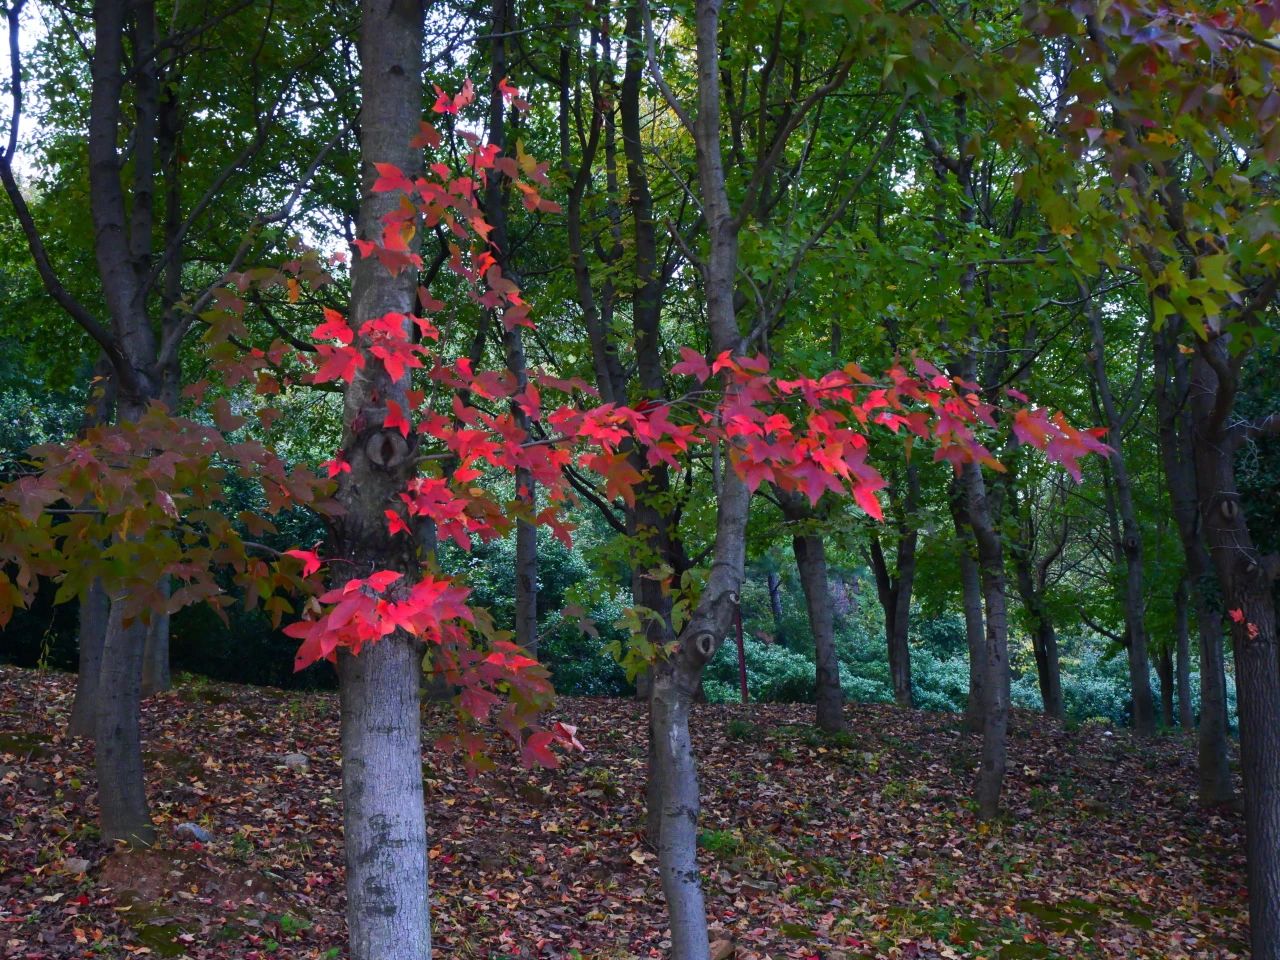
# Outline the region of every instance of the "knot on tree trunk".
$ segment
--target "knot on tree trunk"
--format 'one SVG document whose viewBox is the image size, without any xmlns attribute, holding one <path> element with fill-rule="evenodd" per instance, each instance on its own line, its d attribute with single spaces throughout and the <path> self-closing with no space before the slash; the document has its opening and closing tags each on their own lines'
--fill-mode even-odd
<svg viewBox="0 0 1280 960">
<path fill-rule="evenodd" d="M 376 428 L 365 437 L 363 445 L 364 453 L 371 466 L 389 472 L 394 471 L 406 462 L 412 450 L 411 438 L 407 438 L 398 431 Z"/>
</svg>

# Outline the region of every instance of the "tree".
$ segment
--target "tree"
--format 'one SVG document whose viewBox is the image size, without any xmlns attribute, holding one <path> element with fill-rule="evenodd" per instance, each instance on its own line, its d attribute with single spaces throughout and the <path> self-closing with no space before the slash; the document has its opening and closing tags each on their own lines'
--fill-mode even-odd
<svg viewBox="0 0 1280 960">
<path fill-rule="evenodd" d="M 1082 102 L 1061 134 L 1074 156 L 1097 148 L 1113 174 L 1073 215 L 1083 238 L 1120 236 L 1151 297 L 1151 332 L 1190 352 L 1187 395 L 1197 520 L 1208 551 L 1233 640 L 1240 720 L 1250 904 L 1250 934 L 1254 957 L 1280 957 L 1280 662 L 1277 657 L 1273 584 L 1280 575 L 1280 560 L 1258 551 L 1239 499 L 1234 456 L 1243 443 L 1280 431 L 1280 417 L 1270 414 L 1246 421 L 1232 418 L 1243 366 L 1251 351 L 1273 334 L 1274 306 L 1280 283 L 1273 224 L 1258 214 L 1264 197 L 1271 204 L 1280 132 L 1273 110 L 1275 47 L 1265 40 L 1280 14 L 1271 3 L 1261 3 L 1208 15 L 1195 7 L 1153 10 L 1139 3 L 1086 14 L 1040 8 L 1029 21 L 1036 30 L 1069 41 L 1075 66 L 1069 91 Z M 1116 260 L 1103 248 L 1082 245 L 1081 256 L 1096 261 Z M 1169 485 L 1175 499 L 1191 494 L 1184 479 Z M 1196 553 L 1195 542 L 1183 537 L 1189 558 Z M 1166 356 L 1163 380 L 1170 378 L 1171 351 Z M 1239 168 L 1239 177 L 1220 177 L 1226 168 Z"/>
<path fill-rule="evenodd" d="M 198 276 L 189 288 L 183 255 L 194 229 L 209 225 L 211 207 L 235 172 L 255 159 L 276 128 L 292 82 L 287 76 L 275 97 L 248 106 L 258 125 L 243 152 L 196 184 L 189 183 L 180 156 L 181 128 L 190 106 L 180 102 L 181 73 L 192 50 L 238 11 L 229 11 L 207 20 L 176 13 L 168 22 L 170 34 L 160 35 L 156 4 L 105 0 L 94 7 L 87 129 L 88 200 L 99 286 L 92 301 L 76 296 L 51 254 L 15 171 L 23 111 L 23 67 L 18 37 L 24 2 L 5 7 L 10 39 L 11 109 L 7 144 L 0 153 L 0 177 L 44 288 L 109 362 L 115 415 L 122 423 L 138 423 L 154 402 L 173 409 L 181 386 L 180 351 L 199 313 L 209 308 L 222 275 Z M 86 730 L 85 716 L 92 711 L 104 837 L 149 842 L 153 835 L 146 803 L 137 715 L 140 697 L 168 684 L 167 605 L 148 594 L 147 605 L 113 594 L 111 613 L 101 617 L 102 601 L 91 581 L 84 583 L 85 654 L 77 729 Z M 237 225 L 246 238 L 224 255 L 228 272 L 237 270 L 256 249 L 264 226 L 289 220 L 310 171 L 302 171 L 279 207 Z M 264 34 L 275 25 L 274 13 L 265 19 Z M 156 582 L 163 595 L 169 580 L 161 575 Z M 196 199 L 183 203 L 192 186 Z"/>
</svg>

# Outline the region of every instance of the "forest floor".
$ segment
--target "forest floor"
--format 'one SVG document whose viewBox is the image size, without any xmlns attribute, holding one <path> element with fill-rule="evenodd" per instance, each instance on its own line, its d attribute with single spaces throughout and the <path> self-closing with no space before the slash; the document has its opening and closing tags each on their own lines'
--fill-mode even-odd
<svg viewBox="0 0 1280 960">
<path fill-rule="evenodd" d="M 807 706 L 700 706 L 694 716 L 704 795 L 702 855 L 714 939 L 734 942 L 737 960 L 904 958 L 1223 958 L 1248 956 L 1240 816 L 1233 810 L 1201 811 L 1194 802 L 1195 746 L 1179 736 L 1137 745 L 1127 734 L 1090 726 L 1071 733 L 1027 713 L 1014 716 L 1004 821 L 979 825 L 969 799 L 979 743 L 949 716 L 870 705 L 849 706 L 849 736 L 832 739 L 815 734 Z M 75 678 L 0 667 L 0 958 L 149 957 L 260 959 L 342 958 L 344 930 L 336 696 L 191 682 L 145 703 L 143 720 L 150 796 L 162 841 L 150 851 L 112 853 L 97 839 L 91 746 L 63 735 Z M 469 782 L 454 759 L 426 751 L 434 939 L 441 958 L 644 958 L 665 956 L 662 901 L 654 857 L 642 839 L 645 724 L 642 705 L 626 701 L 565 699 L 556 717 L 577 725 L 587 750 L 554 771 L 528 772 L 506 765 Z M 175 835 L 183 822 L 195 822 L 211 835 L 205 844 Z M 308 770 L 289 770 L 281 757 L 295 751 L 310 757 Z M 444 724 L 444 711 L 429 707 L 428 724 Z"/>
</svg>

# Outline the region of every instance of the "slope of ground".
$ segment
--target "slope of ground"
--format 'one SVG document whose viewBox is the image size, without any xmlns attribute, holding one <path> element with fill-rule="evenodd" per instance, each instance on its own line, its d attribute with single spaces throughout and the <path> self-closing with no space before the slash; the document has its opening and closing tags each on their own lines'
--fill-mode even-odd
<svg viewBox="0 0 1280 960">
<path fill-rule="evenodd" d="M 1239 815 L 1195 807 L 1193 745 L 1170 737 L 1146 746 L 1100 727 L 1068 732 L 1023 714 L 1013 724 L 1006 821 L 978 825 L 968 798 L 979 746 L 950 716 L 859 705 L 848 707 L 849 736 L 831 739 L 814 734 L 804 706 L 699 707 L 694 716 L 705 796 L 702 843 L 714 937 L 734 942 L 739 960 L 774 958 L 1228 958 L 1248 955 Z M 153 851 L 110 852 L 97 840 L 91 746 L 63 735 L 75 678 L 0 667 L 0 956 L 46 960 L 77 957 L 338 958 L 344 955 L 336 697 L 189 682 L 143 707 L 150 793 L 162 840 Z M 639 958 L 664 956 L 662 909 L 654 859 L 641 838 L 645 727 L 642 706 L 624 701 L 565 700 L 557 716 L 578 726 L 587 750 L 556 771 L 531 773 L 502 766 L 470 783 L 453 760 L 426 750 L 435 942 L 441 958 Z M 307 769 L 289 769 L 281 758 L 296 751 L 310 758 Z M 207 831 L 208 841 L 192 840 L 186 822 Z M 429 724 L 444 724 L 443 712 L 428 707 Z"/>
</svg>

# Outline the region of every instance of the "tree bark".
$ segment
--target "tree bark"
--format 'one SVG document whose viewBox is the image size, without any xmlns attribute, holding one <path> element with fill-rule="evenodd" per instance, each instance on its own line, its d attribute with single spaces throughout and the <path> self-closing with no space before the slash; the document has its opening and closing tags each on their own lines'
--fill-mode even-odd
<svg viewBox="0 0 1280 960">
<path fill-rule="evenodd" d="M 351 956 L 360 960 L 429 960 L 431 955 L 427 877 L 427 841 L 423 794 L 420 720 L 417 683 L 421 651 L 414 639 L 394 634 L 366 647 L 355 657 L 344 651 L 339 658 L 342 770 L 347 881 L 347 915 Z"/>
<path fill-rule="evenodd" d="M 1254 544 L 1235 480 L 1235 454 L 1243 427 L 1227 425 L 1237 384 L 1223 375 L 1234 377 L 1226 336 L 1197 343 L 1198 352 L 1191 364 L 1189 399 L 1193 428 L 1192 445 L 1202 528 L 1219 581 L 1225 608 L 1230 612 L 1240 724 L 1240 761 L 1244 784 L 1245 840 L 1250 911 L 1250 936 L 1254 958 L 1280 958 L 1280 659 L 1277 648 L 1274 583 L 1280 568 L 1280 558 L 1261 556 Z"/>
<path fill-rule="evenodd" d="M 767 585 L 771 612 L 774 625 L 774 642 L 785 645 L 786 639 L 784 634 L 783 617 L 783 611 L 781 599 L 781 578 L 777 570 L 771 567 L 767 572 Z"/>
<path fill-rule="evenodd" d="M 1036 624 L 1033 636 L 1033 651 L 1036 659 L 1038 683 L 1042 698 L 1045 716 L 1060 720 L 1064 719 L 1064 707 L 1061 680 L 1060 662 L 1055 627 L 1047 612 L 1042 607 L 1036 614 Z"/>
<path fill-rule="evenodd" d="M 148 845 L 155 840 L 155 831 L 150 819 L 146 796 L 141 748 L 140 715 L 140 678 L 147 625 L 139 618 L 125 620 L 123 599 L 113 599 L 103 645 L 101 674 L 97 697 L 95 723 L 95 760 L 99 800 L 101 833 L 105 842 L 123 841 L 131 845 Z"/>
<path fill-rule="evenodd" d="M 514 474 L 515 496 L 519 506 L 515 528 L 515 570 L 514 625 L 516 642 L 536 657 L 538 639 L 537 616 L 537 529 L 533 519 L 536 512 L 536 491 L 531 471 L 519 466 Z M 505 101 L 498 88 L 500 82 L 507 76 L 506 33 L 509 28 L 510 14 L 507 0 L 493 0 L 491 13 L 489 143 L 503 152 L 506 147 L 506 118 Z M 511 261 L 511 248 L 507 221 L 505 180 L 495 173 L 489 177 L 485 192 L 485 216 L 491 228 L 490 237 L 496 261 L 504 276 L 518 282 Z M 528 384 L 527 363 L 521 326 L 508 329 L 504 326 L 502 337 L 507 366 L 521 390 Z M 512 412 L 526 439 L 530 436 L 530 416 L 513 401 Z"/>
<path fill-rule="evenodd" d="M 699 792 L 695 760 L 689 730 L 689 712 L 705 667 L 730 629 L 744 576 L 746 531 L 750 492 L 734 470 L 724 470 L 718 494 L 713 560 L 698 606 L 677 639 L 676 653 L 654 664 L 651 699 L 652 745 L 661 801 L 661 826 L 658 844 L 659 871 L 671 921 L 671 960 L 707 960 L 709 953 L 707 921 L 696 856 Z M 711 353 L 737 355 L 742 351 L 734 300 L 738 255 L 737 228 L 729 202 L 720 145 L 719 30 L 720 0 L 697 0 L 695 8 L 697 107 L 694 129 L 701 200 L 709 244 L 702 267 Z"/>
<path fill-rule="evenodd" d="M 792 542 L 815 648 L 815 686 L 816 724 L 822 730 L 833 733 L 844 729 L 843 700 L 834 636 L 834 613 L 824 543 L 821 535 L 811 530 L 800 529 L 794 534 Z M 776 491 L 786 520 L 797 525 L 812 520 L 812 510 L 803 496 Z"/>
<path fill-rule="evenodd" d="M 811 534 L 793 537 L 793 545 L 815 646 L 816 676 L 816 723 L 821 730 L 832 733 L 844 730 L 843 701 L 839 672 L 839 664 L 835 648 L 831 598 L 828 585 L 825 547 L 821 536 Z"/>
<path fill-rule="evenodd" d="M 999 531 L 995 527 L 984 478 L 978 464 L 967 464 L 964 469 L 964 477 L 968 490 L 968 510 L 977 548 L 986 624 L 985 640 L 986 666 L 984 679 L 983 740 L 976 790 L 979 817 L 987 820 L 998 816 L 1007 762 L 1007 731 L 1010 696 L 1010 674 L 1007 650 L 1007 613 L 1003 547 Z"/>
<path fill-rule="evenodd" d="M 1218 594 L 1212 560 L 1206 547 L 1201 528 L 1191 419 L 1187 404 L 1189 385 L 1188 363 L 1178 347 L 1178 323 L 1171 322 L 1155 337 L 1156 399 L 1159 418 L 1160 455 L 1173 514 L 1181 540 L 1197 627 L 1200 663 L 1201 709 L 1197 733 L 1198 761 L 1198 800 L 1207 807 L 1231 803 L 1234 793 L 1228 758 L 1222 615 L 1213 598 Z"/>
<path fill-rule="evenodd" d="M 170 613 L 162 606 L 157 606 L 151 613 L 151 619 L 147 626 L 141 678 L 141 697 L 146 698 L 172 688 L 170 661 Z M 171 580 L 165 576 L 159 585 L 159 596 L 167 601 L 171 593 Z"/>
<path fill-rule="evenodd" d="M 1132 486 L 1122 448 L 1122 422 L 1114 400 L 1106 367 L 1105 339 L 1102 318 L 1096 303 L 1089 299 L 1087 311 L 1091 324 L 1094 378 L 1108 429 L 1109 460 L 1121 522 L 1121 538 L 1116 548 L 1126 567 L 1123 600 L 1126 629 L 1128 662 L 1133 703 L 1133 727 L 1140 736 L 1151 736 L 1155 730 L 1154 703 L 1150 686 L 1150 669 L 1144 611 L 1144 577 L 1142 532 L 1137 518 Z M 1088 291 L 1081 288 L 1086 297 L 1091 297 Z"/>
<path fill-rule="evenodd" d="M 1172 728 L 1174 723 L 1174 704 L 1173 677 L 1174 669 L 1172 651 L 1168 644 L 1163 644 L 1160 648 L 1157 655 L 1156 669 L 1160 684 L 1161 720 L 1166 729 Z"/>
<path fill-rule="evenodd" d="M 356 657 L 343 652 L 339 659 L 348 930 L 351 960 L 429 960 L 431 953 L 418 689 L 420 646 L 398 632 L 365 647 Z M 341 577 L 362 577 L 377 569 L 393 569 L 406 575 L 391 592 L 410 589 L 420 570 L 419 547 L 408 535 L 391 536 L 382 512 L 417 471 L 413 451 L 396 430 L 382 427 L 392 401 L 410 411 L 408 374 L 393 380 L 378 359 L 366 353 L 366 362 L 344 392 L 342 456 L 350 465 L 335 495 L 344 509 L 331 528 L 331 552 L 341 559 Z M 423 8 L 419 0 L 363 0 L 359 45 L 360 62 L 362 175 L 359 232 L 364 239 L 381 243 L 384 216 L 400 207 L 398 194 L 372 192 L 376 163 L 392 163 L 412 178 L 421 167 L 421 153 L 411 146 L 422 112 Z M 368 320 L 390 314 L 402 316 L 407 338 L 412 336 L 418 277 L 410 269 L 392 277 L 375 257 L 357 258 L 352 266 L 351 325 L 357 330 Z M 368 343 L 361 337 L 356 345 L 367 352 Z"/>
<path fill-rule="evenodd" d="M 1194 728 L 1194 716 L 1190 684 L 1190 645 L 1188 584 L 1185 578 L 1179 582 L 1175 597 L 1176 663 L 1176 684 L 1178 707 L 1178 721 L 1184 732 Z"/>
<path fill-rule="evenodd" d="M 888 660 L 895 701 L 899 706 L 909 708 L 913 706 L 909 636 L 911 603 L 913 592 L 918 539 L 915 517 L 920 491 L 918 471 L 914 465 L 908 465 L 906 472 L 906 494 L 897 510 L 895 561 L 891 570 L 878 537 L 873 531 L 871 542 L 871 558 L 877 586 L 877 592 L 884 612 Z"/>
<path fill-rule="evenodd" d="M 1055 627 L 1044 600 L 1044 585 L 1038 581 L 1037 571 L 1033 569 L 1031 558 L 1027 556 L 1023 544 L 1015 550 L 1014 565 L 1016 582 L 1023 605 L 1032 623 L 1032 643 L 1044 715 L 1061 720 L 1064 715 L 1059 655 Z"/>
<path fill-rule="evenodd" d="M 987 668 L 985 627 L 981 578 L 967 500 L 966 488 L 962 478 L 955 478 L 949 486 L 949 501 L 958 544 L 957 557 L 961 576 L 963 612 L 966 626 L 969 672 L 969 690 L 963 720 L 964 727 L 975 734 L 983 730 L 986 697 L 985 682 Z"/>
<path fill-rule="evenodd" d="M 78 613 L 78 661 L 77 684 L 68 726 L 68 734 L 75 736 L 94 737 L 97 694 L 101 680 L 101 665 L 110 605 L 109 598 L 101 581 L 95 578 L 80 601 Z M 101 353 L 95 364 L 90 389 L 90 397 L 81 427 L 81 432 L 109 422 L 114 415 L 115 405 L 111 361 Z"/>
<path fill-rule="evenodd" d="M 67 731 L 74 736 L 94 737 L 97 698 L 101 685 L 101 668 L 110 607 L 109 599 L 101 581 L 94 578 L 80 603 L 78 628 L 79 660 L 76 690 Z"/>
</svg>

